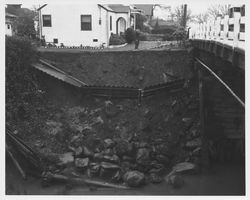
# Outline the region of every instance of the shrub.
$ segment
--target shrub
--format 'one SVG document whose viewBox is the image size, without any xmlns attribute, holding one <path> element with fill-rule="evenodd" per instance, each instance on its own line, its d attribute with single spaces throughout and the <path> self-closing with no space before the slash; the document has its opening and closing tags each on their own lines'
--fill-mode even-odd
<svg viewBox="0 0 250 200">
<path fill-rule="evenodd" d="M 182 27 L 178 29 L 172 34 L 172 36 L 173 38 L 178 41 L 182 41 L 186 39 L 187 35 L 187 33 L 183 27 Z"/>
<path fill-rule="evenodd" d="M 19 116 L 19 114 L 24 115 L 28 113 L 25 108 L 30 107 L 29 105 L 33 102 L 36 97 L 39 96 L 37 92 L 38 90 L 38 82 L 35 77 L 33 72 L 31 70 L 31 63 L 36 60 L 37 54 L 29 39 L 21 37 L 6 37 L 6 102 L 7 120 L 15 118 Z"/>
<path fill-rule="evenodd" d="M 116 34 L 114 34 L 112 33 L 109 40 L 109 45 L 120 45 L 125 43 L 125 39 L 123 37 Z"/>
<path fill-rule="evenodd" d="M 128 44 L 132 43 L 135 39 L 135 32 L 132 28 L 128 28 L 125 32 L 125 37 L 126 41 Z"/>
<path fill-rule="evenodd" d="M 163 41 L 172 41 L 173 39 L 173 38 L 172 34 L 164 34 L 163 39 Z"/>
</svg>

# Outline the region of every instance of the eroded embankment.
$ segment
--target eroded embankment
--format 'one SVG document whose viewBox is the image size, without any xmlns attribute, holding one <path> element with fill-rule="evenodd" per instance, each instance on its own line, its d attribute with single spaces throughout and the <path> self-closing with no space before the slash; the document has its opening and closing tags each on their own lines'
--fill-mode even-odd
<svg viewBox="0 0 250 200">
<path fill-rule="evenodd" d="M 178 77 L 189 78 L 192 76 L 192 54 L 185 50 L 162 51 L 158 50 L 145 50 L 146 51 L 102 52 L 62 52 L 58 51 L 52 52 L 40 52 L 41 58 L 49 60 L 54 65 L 84 82 L 90 85 L 104 85 L 125 86 L 129 86 L 143 88 L 147 86 L 163 83 L 169 80 L 168 74 L 173 75 Z"/>
</svg>

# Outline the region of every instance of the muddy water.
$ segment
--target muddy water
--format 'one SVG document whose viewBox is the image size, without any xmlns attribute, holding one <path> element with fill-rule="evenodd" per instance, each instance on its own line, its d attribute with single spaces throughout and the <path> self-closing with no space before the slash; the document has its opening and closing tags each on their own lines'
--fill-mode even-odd
<svg viewBox="0 0 250 200">
<path fill-rule="evenodd" d="M 145 186 L 141 188 L 125 190 L 121 190 L 106 188 L 91 188 L 84 186 L 80 187 L 68 188 L 64 185 L 54 185 L 46 188 L 42 187 L 39 179 L 30 177 L 26 180 L 23 180 L 14 167 L 10 161 L 7 161 L 6 172 L 6 194 L 21 194 L 44 195 L 245 195 L 245 171 L 244 166 L 240 165 L 233 164 L 218 164 L 214 165 L 211 169 L 198 175 L 185 175 L 183 176 L 185 184 L 182 188 L 176 189 L 173 188 L 165 182 L 158 184 L 150 184 Z"/>
</svg>

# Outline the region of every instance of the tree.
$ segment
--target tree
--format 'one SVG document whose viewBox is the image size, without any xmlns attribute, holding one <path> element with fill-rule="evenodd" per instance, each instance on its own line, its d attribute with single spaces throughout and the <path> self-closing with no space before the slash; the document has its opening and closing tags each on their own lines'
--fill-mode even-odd
<svg viewBox="0 0 250 200">
<path fill-rule="evenodd" d="M 177 20 L 177 23 L 181 26 L 185 25 L 184 24 L 184 20 L 186 20 L 186 24 L 190 19 L 191 21 L 192 16 L 191 15 L 191 10 L 189 9 L 187 10 L 186 19 L 184 19 L 184 5 L 180 5 L 179 7 L 178 5 L 175 9 L 174 14 Z"/>
<path fill-rule="evenodd" d="M 207 12 L 193 16 L 195 22 L 200 23 L 206 22 L 208 20 L 209 16 Z"/>
<path fill-rule="evenodd" d="M 30 38 L 34 38 L 36 34 L 34 24 L 34 18 L 36 14 L 35 11 L 30 10 L 26 8 L 19 8 L 11 7 L 7 7 L 6 10 L 6 12 L 16 15 L 17 17 L 13 24 L 13 28 L 17 35 L 20 36 L 25 36 Z"/>
<path fill-rule="evenodd" d="M 142 32 L 145 28 L 145 27 L 144 23 L 147 21 L 147 17 L 144 15 L 140 14 L 136 14 L 136 29 L 142 30 Z"/>
<path fill-rule="evenodd" d="M 230 5 L 213 5 L 209 7 L 207 11 L 208 16 L 213 19 L 215 19 L 219 16 L 225 17 L 224 16 L 229 14 L 229 9 Z"/>
</svg>

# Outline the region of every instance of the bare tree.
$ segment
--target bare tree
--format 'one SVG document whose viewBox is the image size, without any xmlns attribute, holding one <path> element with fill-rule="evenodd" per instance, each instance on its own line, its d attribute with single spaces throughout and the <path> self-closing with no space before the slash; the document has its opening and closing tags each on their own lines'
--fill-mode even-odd
<svg viewBox="0 0 250 200">
<path fill-rule="evenodd" d="M 208 12 L 204 13 L 203 13 L 196 15 L 193 16 L 193 21 L 197 22 L 198 23 L 202 23 L 207 21 L 209 17 L 209 16 Z"/>
<path fill-rule="evenodd" d="M 189 9 L 187 10 L 186 19 L 185 19 L 184 18 L 184 5 L 179 5 L 181 6 L 177 6 L 175 9 L 174 14 L 177 20 L 177 23 L 181 26 L 183 26 L 184 22 L 184 20 L 187 20 L 186 21 L 186 22 L 190 21 L 192 18 L 191 14 L 191 10 Z"/>
<path fill-rule="evenodd" d="M 208 8 L 207 12 L 208 16 L 212 18 L 212 19 L 216 19 L 218 16 L 222 16 L 222 17 L 228 14 L 229 14 L 229 9 L 230 5 L 229 4 L 227 5 L 213 5 Z"/>
</svg>

